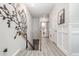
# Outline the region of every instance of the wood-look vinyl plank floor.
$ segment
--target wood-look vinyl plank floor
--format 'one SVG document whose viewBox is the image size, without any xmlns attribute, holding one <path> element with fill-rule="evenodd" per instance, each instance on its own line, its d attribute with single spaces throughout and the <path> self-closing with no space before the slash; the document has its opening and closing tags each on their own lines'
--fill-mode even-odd
<svg viewBox="0 0 79 59">
<path fill-rule="evenodd" d="M 18 56 L 67 56 L 56 46 L 57 45 L 53 43 L 53 42 L 46 38 L 42 38 L 42 50 L 41 51 L 39 50 L 27 50 L 25 49 L 21 51 L 16 55 Z"/>
</svg>

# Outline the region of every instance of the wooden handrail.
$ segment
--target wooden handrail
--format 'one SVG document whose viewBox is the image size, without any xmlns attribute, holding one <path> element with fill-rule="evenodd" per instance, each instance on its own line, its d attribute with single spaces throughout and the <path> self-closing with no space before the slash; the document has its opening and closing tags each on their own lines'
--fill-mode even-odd
<svg viewBox="0 0 79 59">
<path fill-rule="evenodd" d="M 23 37 L 24 37 L 27 42 L 28 40 L 28 42 L 32 49 L 34 49 L 34 47 L 33 46 L 27 38 L 27 33 L 21 33 Z"/>
<path fill-rule="evenodd" d="M 34 49 L 33 45 L 28 41 L 30 40 L 27 40 L 29 44 L 32 48 L 33 49 Z"/>
</svg>

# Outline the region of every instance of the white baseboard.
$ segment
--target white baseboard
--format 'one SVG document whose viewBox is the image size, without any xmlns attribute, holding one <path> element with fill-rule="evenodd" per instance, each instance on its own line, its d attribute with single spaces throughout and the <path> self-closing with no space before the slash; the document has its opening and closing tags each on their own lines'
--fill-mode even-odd
<svg viewBox="0 0 79 59">
<path fill-rule="evenodd" d="M 67 56 L 69 56 L 70 55 L 68 51 L 61 47 L 57 45 L 58 48 Z"/>
<path fill-rule="evenodd" d="M 58 48 L 67 56 L 69 56 L 70 55 L 68 51 L 56 44 L 58 43 L 54 42 L 56 41 L 50 40 L 55 43 Z"/>
<path fill-rule="evenodd" d="M 16 56 L 21 50 L 22 49 L 17 49 L 16 52 L 11 56 Z"/>
</svg>

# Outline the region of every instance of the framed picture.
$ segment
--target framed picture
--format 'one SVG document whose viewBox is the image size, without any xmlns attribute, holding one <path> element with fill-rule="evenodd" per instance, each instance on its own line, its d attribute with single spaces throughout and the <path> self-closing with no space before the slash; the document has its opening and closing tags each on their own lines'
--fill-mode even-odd
<svg viewBox="0 0 79 59">
<path fill-rule="evenodd" d="M 58 25 L 64 24 L 65 22 L 65 9 L 63 9 L 59 11 L 58 14 Z"/>
</svg>

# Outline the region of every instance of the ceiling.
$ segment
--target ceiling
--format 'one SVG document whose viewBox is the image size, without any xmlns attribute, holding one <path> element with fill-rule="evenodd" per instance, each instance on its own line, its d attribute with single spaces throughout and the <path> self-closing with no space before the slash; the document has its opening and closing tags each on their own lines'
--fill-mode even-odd
<svg viewBox="0 0 79 59">
<path fill-rule="evenodd" d="M 54 5 L 54 3 L 27 3 L 26 5 L 29 11 L 32 16 L 33 17 L 37 17 L 44 16 L 45 14 L 45 16 L 49 14 L 52 9 Z"/>
</svg>

